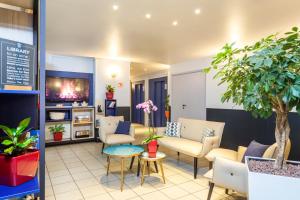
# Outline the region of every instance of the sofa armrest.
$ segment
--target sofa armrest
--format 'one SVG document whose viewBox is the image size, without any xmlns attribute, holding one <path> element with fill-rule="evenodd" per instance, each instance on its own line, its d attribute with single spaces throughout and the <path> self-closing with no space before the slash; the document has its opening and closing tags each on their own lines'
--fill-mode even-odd
<svg viewBox="0 0 300 200">
<path fill-rule="evenodd" d="M 247 149 L 247 147 L 241 146 L 238 147 L 237 156 L 237 161 L 240 162 L 241 162 Z"/>
<path fill-rule="evenodd" d="M 113 133 L 107 133 L 109 132 L 105 131 L 105 129 L 100 127 L 99 132 L 99 136 L 100 140 L 104 143 L 106 143 L 107 134 L 108 135 Z"/>
<path fill-rule="evenodd" d="M 130 127 L 130 130 L 129 135 L 133 137 L 134 139 L 135 135 L 135 128 L 132 124 Z"/>
<path fill-rule="evenodd" d="M 202 154 L 203 156 L 210 152 L 212 149 L 220 147 L 219 146 L 219 137 L 217 136 L 214 136 L 210 137 L 205 137 L 204 140 L 202 148 Z"/>
<path fill-rule="evenodd" d="M 166 127 L 157 127 L 156 129 L 157 135 L 163 136 L 164 134 L 165 136 Z"/>
</svg>

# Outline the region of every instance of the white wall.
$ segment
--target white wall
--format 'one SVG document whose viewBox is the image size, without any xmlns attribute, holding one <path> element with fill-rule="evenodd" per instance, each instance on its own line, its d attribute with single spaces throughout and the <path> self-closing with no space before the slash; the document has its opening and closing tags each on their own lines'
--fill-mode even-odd
<svg viewBox="0 0 300 200">
<path fill-rule="evenodd" d="M 219 80 L 217 80 L 213 78 L 215 73 L 216 72 L 212 71 L 206 75 L 206 108 L 210 108 L 231 109 L 242 109 L 242 107 L 236 106 L 232 103 L 230 102 L 226 103 L 222 103 L 221 101 L 221 97 L 223 93 L 224 93 L 226 88 L 226 84 L 219 86 L 218 87 Z M 209 67 L 212 59 L 211 57 L 204 57 L 198 59 L 185 62 L 171 65 L 170 72 L 170 76 L 177 74 L 187 73 L 192 72 L 198 71 L 207 67 Z M 170 84 L 170 87 L 172 87 L 172 84 Z M 172 99 L 172 94 L 171 97 Z"/>
<path fill-rule="evenodd" d="M 131 105 L 130 98 L 131 94 L 130 83 L 130 62 L 117 60 L 96 58 L 95 63 L 95 105 L 102 105 L 102 108 L 104 108 L 105 95 L 106 91 L 105 86 L 109 84 L 113 85 L 116 89 L 114 98 L 117 99 L 117 106 L 120 107 L 126 106 L 126 107 Z M 112 79 L 111 74 L 116 72 L 116 77 Z M 122 83 L 122 87 L 118 87 L 118 83 Z"/>
<path fill-rule="evenodd" d="M 88 73 L 94 73 L 95 69 L 95 59 L 93 58 L 87 57 L 71 56 L 67 56 L 47 53 L 46 62 L 46 69 L 48 70 L 61 71 L 75 72 Z"/>
</svg>

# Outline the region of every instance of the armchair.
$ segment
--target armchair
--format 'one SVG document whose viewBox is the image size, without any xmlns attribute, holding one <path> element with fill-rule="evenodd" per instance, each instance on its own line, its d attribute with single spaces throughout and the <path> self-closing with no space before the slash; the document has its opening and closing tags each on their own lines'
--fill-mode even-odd
<svg viewBox="0 0 300 200">
<path fill-rule="evenodd" d="M 105 146 L 106 145 L 125 144 L 131 143 L 135 141 L 134 136 L 134 131 L 133 127 L 130 128 L 130 132 L 129 135 L 121 134 L 114 134 L 117 128 L 119 121 L 124 121 L 124 117 L 122 116 L 110 116 L 106 117 L 102 116 L 101 118 L 100 116 L 100 128 L 99 135 L 100 139 L 103 143 L 102 149 L 102 153 Z"/>
</svg>

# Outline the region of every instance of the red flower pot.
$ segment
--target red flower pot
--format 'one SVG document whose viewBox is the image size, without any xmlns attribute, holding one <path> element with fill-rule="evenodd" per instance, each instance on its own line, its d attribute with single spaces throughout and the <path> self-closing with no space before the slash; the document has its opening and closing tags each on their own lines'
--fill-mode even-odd
<svg viewBox="0 0 300 200">
<path fill-rule="evenodd" d="M 112 92 L 106 92 L 106 99 L 108 100 L 112 100 L 114 96 L 114 93 Z"/>
<path fill-rule="evenodd" d="M 61 132 L 56 132 L 52 135 L 54 136 L 54 141 L 61 141 L 63 136 L 63 133 Z"/>
<path fill-rule="evenodd" d="M 28 181 L 34 178 L 35 177 L 38 165 L 39 157 L 39 151 L 37 150 L 33 150 L 30 152 L 26 152 L 28 153 L 15 157 L 9 157 L 2 155 L 0 155 L 0 185 L 12 186 L 16 186 Z"/>
<path fill-rule="evenodd" d="M 149 158 L 154 158 L 156 157 L 157 149 L 157 140 L 152 140 L 154 141 L 149 142 L 147 146 L 148 146 L 148 154 Z"/>
</svg>

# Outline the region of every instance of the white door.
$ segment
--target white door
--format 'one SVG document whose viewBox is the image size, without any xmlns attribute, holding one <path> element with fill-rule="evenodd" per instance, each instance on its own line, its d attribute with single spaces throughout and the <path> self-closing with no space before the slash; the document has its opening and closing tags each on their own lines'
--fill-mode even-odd
<svg viewBox="0 0 300 200">
<path fill-rule="evenodd" d="M 201 72 L 190 72 L 192 73 L 181 74 L 172 76 L 172 98 L 171 96 L 172 104 L 172 120 L 176 122 L 179 117 L 198 119 L 206 120 L 206 116 L 205 93 L 206 95 L 205 86 L 206 79 L 205 77 L 205 73 Z"/>
</svg>

